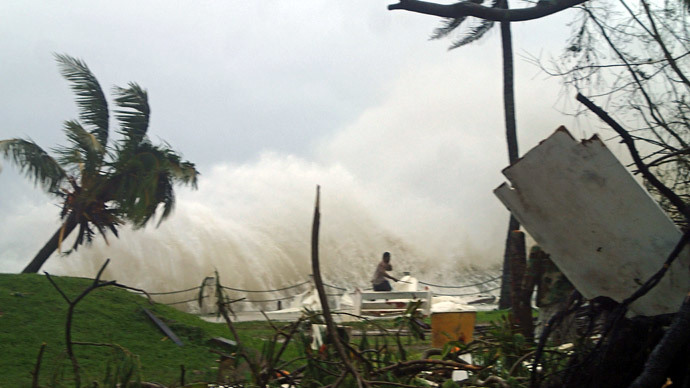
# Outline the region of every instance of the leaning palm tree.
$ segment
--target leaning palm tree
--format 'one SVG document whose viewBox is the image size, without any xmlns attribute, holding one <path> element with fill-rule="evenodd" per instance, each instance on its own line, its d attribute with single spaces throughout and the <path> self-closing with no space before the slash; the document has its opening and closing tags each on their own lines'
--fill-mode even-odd
<svg viewBox="0 0 690 388">
<path fill-rule="evenodd" d="M 503 107 L 505 114 L 506 140 L 508 147 L 508 162 L 513 165 L 518 159 L 517 124 L 515 117 L 515 95 L 513 69 L 513 43 L 510 28 L 510 22 L 501 22 L 501 45 L 503 57 Z M 453 42 L 450 48 L 454 49 L 469 44 L 482 38 L 494 25 L 494 21 L 469 17 L 447 19 L 443 25 L 435 30 L 432 39 L 440 39 L 455 33 L 459 35 Z M 512 231 L 520 229 L 520 224 L 511 213 L 508 225 L 508 234 L 506 238 L 505 249 L 503 255 L 503 274 L 501 280 L 501 293 L 498 304 L 500 308 L 506 309 L 510 307 L 511 298 L 510 293 L 511 273 L 509 252 L 512 238 Z M 473 0 L 479 4 L 485 3 L 487 7 L 508 8 L 508 0 Z"/>
<path fill-rule="evenodd" d="M 142 227 L 155 217 L 157 210 L 161 208 L 158 224 L 171 214 L 175 201 L 173 183 L 188 184 L 195 188 L 199 174 L 193 163 L 182 161 L 180 156 L 167 145 L 153 145 L 147 136 L 150 112 L 146 91 L 133 82 L 125 88 L 115 87 L 113 91 L 117 108 L 115 116 L 119 126 L 116 132 L 122 136 L 116 141 L 109 140 L 109 112 L 106 98 L 97 80 L 83 61 L 64 55 L 55 55 L 62 75 L 71 83 L 79 110 L 79 120 L 67 120 L 63 127 L 70 145 L 55 148 L 55 158 L 31 140 L 17 139 L 0 140 L 0 153 L 15 164 L 28 177 L 50 194 L 60 198 L 62 205 L 60 216 L 62 224 L 51 238 L 24 269 L 23 273 L 36 273 L 56 249 L 60 252 L 63 240 L 76 229 L 76 237 L 68 253 L 85 243 L 90 243 L 97 232 L 107 241 L 107 230 L 118 237 L 118 227 L 128 222 L 136 228 Z"/>
</svg>

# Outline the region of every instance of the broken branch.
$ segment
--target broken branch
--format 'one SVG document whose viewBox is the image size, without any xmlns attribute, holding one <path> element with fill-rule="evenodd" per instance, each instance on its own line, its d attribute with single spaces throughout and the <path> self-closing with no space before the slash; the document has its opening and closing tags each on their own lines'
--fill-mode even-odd
<svg viewBox="0 0 690 388">
<path fill-rule="evenodd" d="M 619 134 L 626 145 L 627 146 L 637 168 L 646 180 L 651 184 L 678 209 L 679 212 L 684 215 L 686 219 L 690 221 L 690 211 L 684 201 L 672 190 L 665 185 L 654 175 L 650 171 L 647 165 L 643 163 L 642 159 L 634 143 L 634 139 L 627 130 L 626 130 L 612 118 L 603 109 L 596 105 L 586 97 L 579 92 L 576 97 L 577 101 L 582 103 Z"/>
</svg>

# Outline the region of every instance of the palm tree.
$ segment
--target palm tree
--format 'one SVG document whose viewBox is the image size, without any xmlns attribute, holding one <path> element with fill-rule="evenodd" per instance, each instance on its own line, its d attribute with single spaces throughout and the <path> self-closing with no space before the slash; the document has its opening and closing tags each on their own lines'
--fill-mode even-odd
<svg viewBox="0 0 690 388">
<path fill-rule="evenodd" d="M 512 39 L 509 21 L 500 22 L 501 28 L 504 90 L 504 105 L 506 136 L 509 160 L 510 165 L 514 163 L 519 159 L 515 110 Z M 442 27 L 436 29 L 431 39 L 439 39 L 447 36 L 462 26 L 469 25 L 452 44 L 451 49 L 457 48 L 473 42 L 484 36 L 493 26 L 494 22 L 490 20 L 464 17 L 447 19 Z M 510 217 L 504 252 L 502 280 L 499 304 L 499 308 L 505 309 L 511 307 L 511 273 L 509 251 L 513 230 L 519 230 L 520 224 L 511 213 Z M 488 0 L 489 4 L 486 6 L 508 9 L 508 0 Z M 474 1 L 481 4 L 483 0 Z M 470 22 L 463 24 L 466 20 Z"/>
<path fill-rule="evenodd" d="M 110 230 L 117 238 L 119 226 L 129 221 L 135 228 L 143 227 L 153 218 L 160 205 L 162 209 L 158 224 L 170 215 L 175 203 L 173 184 L 180 183 L 196 187 L 198 172 L 193 163 L 182 161 L 180 156 L 167 145 L 153 145 L 147 136 L 150 112 L 146 91 L 134 83 L 129 83 L 127 88 L 114 87 L 113 92 L 118 109 L 114 113 L 120 127 L 115 131 L 122 136 L 119 140 L 109 142 L 109 112 L 106 98 L 97 80 L 83 61 L 64 55 L 56 55 L 62 76 L 71 83 L 79 110 L 79 120 L 67 120 L 63 127 L 70 145 L 55 148 L 56 157 L 51 156 L 31 140 L 15 139 L 0 140 L 0 153 L 15 163 L 22 172 L 49 193 L 61 199 L 62 207 L 60 214 L 62 225 L 22 272 L 35 274 L 55 250 L 61 251 L 62 241 L 77 228 L 77 237 L 68 253 L 86 242 L 90 243 L 97 231 L 107 241 L 106 231 Z"/>
</svg>

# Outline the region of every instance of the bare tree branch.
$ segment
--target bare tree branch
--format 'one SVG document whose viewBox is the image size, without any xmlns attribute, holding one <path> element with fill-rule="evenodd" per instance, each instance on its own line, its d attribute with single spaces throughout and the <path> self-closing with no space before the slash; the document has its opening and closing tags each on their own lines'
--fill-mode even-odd
<svg viewBox="0 0 690 388">
<path fill-rule="evenodd" d="M 403 361 L 375 370 L 371 372 L 372 376 L 376 376 L 390 372 L 395 372 L 407 367 L 418 366 L 425 370 L 431 366 L 435 366 L 452 369 L 471 371 L 479 371 L 484 369 L 484 367 L 475 365 L 461 363 L 449 360 L 443 360 L 427 359 L 425 360 L 419 360 Z"/>
<path fill-rule="evenodd" d="M 453 4 L 440 4 L 417 0 L 399 0 L 399 3 L 387 5 L 389 10 L 402 10 L 446 18 L 460 18 L 470 16 L 488 20 L 503 22 L 515 22 L 532 20 L 541 18 L 564 10 L 583 3 L 588 0 L 562 0 L 540 1 L 534 6 L 526 8 L 516 9 L 507 9 L 493 8 L 480 5 L 472 1 L 463 1 Z"/>
<path fill-rule="evenodd" d="M 44 272 L 47 278 L 56 289 L 69 304 L 66 322 L 65 331 L 67 353 L 72 363 L 74 375 L 75 375 L 75 386 L 79 388 L 81 383 L 80 373 L 79 371 L 80 367 L 73 351 L 72 333 L 71 333 L 74 310 L 78 302 L 82 300 L 85 296 L 95 289 L 115 284 L 115 281 L 109 281 L 105 282 L 100 280 L 102 274 L 111 259 L 107 259 L 99 271 L 92 284 L 73 300 L 70 300 L 66 295 L 54 281 L 48 272 Z"/>
<path fill-rule="evenodd" d="M 649 182 L 676 207 L 678 211 L 686 217 L 686 219 L 690 219 L 690 210 L 683 200 L 674 192 L 665 185 L 654 175 L 650 172 L 648 168 L 643 162 L 635 146 L 634 141 L 628 132 L 619 124 L 608 115 L 604 110 L 597 106 L 583 95 L 578 92 L 576 99 L 583 104 L 605 122 L 620 135 L 623 141 L 628 148 L 636 166 L 642 174 L 645 179 Z"/>
<path fill-rule="evenodd" d="M 351 373 L 357 382 L 359 388 L 365 387 L 371 387 L 359 374 L 357 370 L 352 364 L 341 342 L 331 314 L 320 271 L 319 254 L 318 246 L 320 223 L 320 187 L 317 185 L 316 200 L 312 229 L 311 248 L 311 255 L 312 269 L 314 280 L 314 284 L 318 294 L 323 314 L 323 317 L 326 323 L 327 331 L 332 341 L 346 368 L 345 371 Z M 338 386 L 341 382 L 335 382 L 334 387 Z"/>
</svg>

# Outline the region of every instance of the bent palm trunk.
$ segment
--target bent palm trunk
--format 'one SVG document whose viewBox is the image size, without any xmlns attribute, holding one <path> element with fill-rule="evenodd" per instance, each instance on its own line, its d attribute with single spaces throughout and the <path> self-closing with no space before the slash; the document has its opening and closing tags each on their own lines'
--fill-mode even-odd
<svg viewBox="0 0 690 388">
<path fill-rule="evenodd" d="M 32 261 L 25 267 L 22 273 L 37 273 L 43 265 L 58 247 L 60 239 L 61 231 L 63 227 L 61 226 L 54 234 L 51 238 L 36 255 Z M 76 217 L 71 213 L 64 225 L 64 232 L 62 232 L 62 239 L 66 238 L 75 228 L 77 225 Z"/>
</svg>

